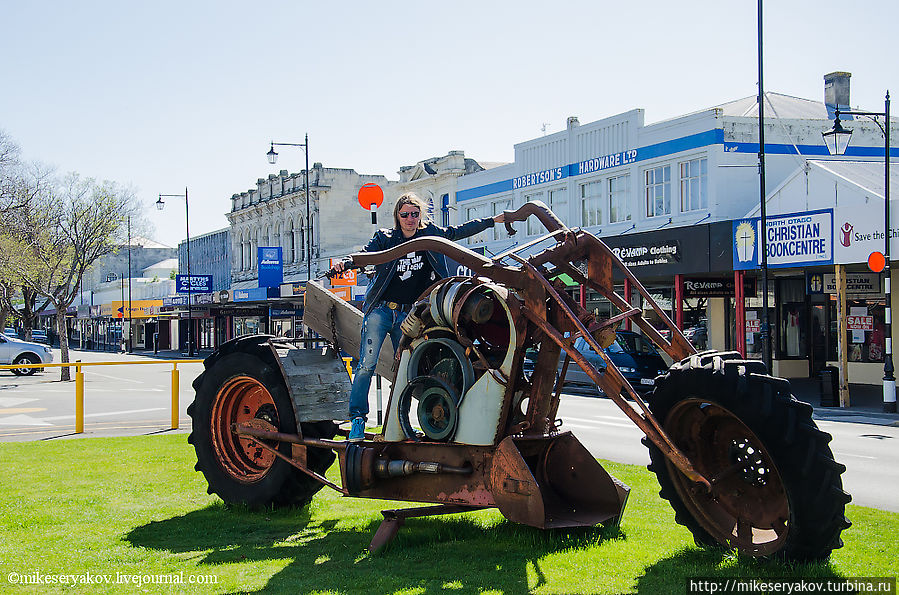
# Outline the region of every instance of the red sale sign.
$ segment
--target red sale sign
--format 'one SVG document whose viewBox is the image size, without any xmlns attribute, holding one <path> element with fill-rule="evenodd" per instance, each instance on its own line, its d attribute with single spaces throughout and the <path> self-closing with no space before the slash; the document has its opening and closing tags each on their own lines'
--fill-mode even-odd
<svg viewBox="0 0 899 595">
<path fill-rule="evenodd" d="M 847 316 L 847 330 L 868 331 L 873 331 L 873 316 Z"/>
</svg>

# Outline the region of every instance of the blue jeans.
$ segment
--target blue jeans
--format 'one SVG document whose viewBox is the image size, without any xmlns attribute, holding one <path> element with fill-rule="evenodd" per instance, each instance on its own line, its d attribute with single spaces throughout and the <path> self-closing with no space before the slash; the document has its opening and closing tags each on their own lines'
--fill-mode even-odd
<svg viewBox="0 0 899 595">
<path fill-rule="evenodd" d="M 372 379 L 384 341 L 389 334 L 394 348 L 398 347 L 402 334 L 399 326 L 406 316 L 405 312 L 388 308 L 383 302 L 373 308 L 363 319 L 359 359 L 354 370 L 354 376 L 350 396 L 349 414 L 351 419 L 355 417 L 361 417 L 366 418 L 369 411 L 368 396 Z"/>
</svg>

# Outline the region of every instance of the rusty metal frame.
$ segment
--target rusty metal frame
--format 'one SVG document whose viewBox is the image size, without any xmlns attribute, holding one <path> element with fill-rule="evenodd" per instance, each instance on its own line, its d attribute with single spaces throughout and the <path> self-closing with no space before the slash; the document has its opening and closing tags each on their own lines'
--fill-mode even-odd
<svg viewBox="0 0 899 595">
<path fill-rule="evenodd" d="M 515 233 L 512 223 L 536 216 L 550 233 L 515 250 L 508 250 L 491 260 L 441 237 L 417 238 L 382 252 L 363 252 L 350 255 L 355 265 L 362 266 L 383 264 L 411 251 L 433 251 L 449 256 L 475 273 L 522 291 L 525 303 L 521 310 L 522 314 L 584 370 L 587 374 L 666 456 L 689 479 L 710 489 L 710 482 L 698 472 L 665 432 L 644 401 L 605 353 L 595 338 L 594 333 L 624 319 L 630 319 L 659 347 L 675 360 L 680 360 L 697 352 L 636 277 L 600 239 L 586 231 L 568 228 L 542 201 L 528 202 L 518 209 L 504 212 L 504 222 L 511 235 Z M 547 279 L 565 272 L 576 281 L 597 291 L 611 301 L 622 313 L 592 328 L 588 328 Z M 613 268 L 624 275 L 671 332 L 671 341 L 666 340 L 643 316 L 641 310 L 634 308 L 615 292 L 612 283 Z M 566 323 L 572 324 L 577 333 L 567 338 L 535 310 L 535 296 L 548 296 Z M 556 410 L 560 387 L 556 386 L 556 393 L 532 395 L 528 414 Z M 581 336 L 605 360 L 606 368 L 602 374 L 574 347 L 574 338 Z M 517 253 L 549 239 L 557 243 L 525 259 Z M 523 426 L 536 431 L 546 431 L 548 420 L 528 419 Z M 621 394 L 623 390 L 639 405 L 642 415 L 632 408 Z M 587 274 L 570 263 L 576 260 L 587 260 Z M 548 264 L 554 267 L 553 274 L 547 274 L 544 267 Z M 539 403 L 546 399 L 552 401 L 548 407 Z M 535 370 L 536 375 L 556 372 Z M 503 263 L 508 260 L 515 262 L 517 266 Z"/>
<path fill-rule="evenodd" d="M 559 355 L 565 353 L 565 369 L 573 360 L 605 393 L 687 479 L 711 491 L 710 481 L 697 471 L 688 457 L 670 439 L 644 401 L 603 350 L 599 338 L 623 320 L 631 320 L 657 345 L 676 361 L 697 352 L 624 264 L 601 240 L 585 231 L 566 227 L 543 203 L 532 202 L 505 214 L 506 228 L 514 233 L 513 223 L 535 215 L 550 233 L 490 259 L 441 237 L 421 237 L 381 252 L 364 252 L 350 255 L 355 266 L 380 265 L 413 251 L 433 251 L 450 257 L 473 271 L 475 278 L 467 296 L 488 280 L 516 291 L 506 299 L 520 348 L 539 345 L 537 365 L 529 381 L 518 372 L 521 362 L 513 363 L 511 378 L 499 378 L 506 392 L 494 445 L 488 446 L 415 442 L 384 442 L 369 434 L 362 443 L 310 438 L 278 432 L 275 427 L 246 423 L 231 427 L 236 434 L 258 439 L 260 446 L 325 485 L 346 496 L 432 502 L 438 505 L 413 509 L 384 511 L 384 519 L 370 547 L 378 550 L 394 536 L 407 517 L 468 511 L 489 506 L 499 507 L 508 518 L 542 527 L 543 515 L 533 516 L 529 501 L 523 486 L 534 479 L 511 439 L 546 446 L 542 456 L 551 457 L 553 440 L 564 439 L 569 433 L 559 433 L 556 417 L 563 381 L 554 379 Z M 429 457 L 426 466 L 467 464 L 478 468 L 471 476 L 434 479 L 410 476 L 385 485 L 372 482 L 374 460 L 414 464 L 421 456 Z M 598 320 L 567 295 L 557 277 L 563 273 L 608 298 L 621 312 L 607 319 Z M 621 271 L 671 331 L 671 340 L 667 342 L 642 314 L 614 292 L 613 270 Z M 336 450 L 341 468 L 341 486 L 306 467 L 305 447 Z M 611 492 L 619 517 L 627 496 L 627 488 L 617 489 L 614 478 L 602 480 L 593 472 L 592 478 Z M 573 344 L 581 336 L 605 361 L 605 369 L 600 373 Z M 527 393 L 528 410 L 513 412 L 512 394 Z M 569 438 L 565 448 L 594 463 L 580 444 Z M 294 444 L 293 459 L 263 441 Z M 495 470 L 505 476 L 506 465 L 512 478 L 491 477 Z M 535 248 L 539 251 L 526 257 L 520 254 Z M 633 398 L 639 410 L 631 406 L 625 397 Z M 506 461 L 496 466 L 495 456 Z M 540 249 L 540 241 L 553 245 Z M 453 312 L 453 326 L 459 312 Z M 562 479 L 567 486 L 574 479 Z"/>
</svg>

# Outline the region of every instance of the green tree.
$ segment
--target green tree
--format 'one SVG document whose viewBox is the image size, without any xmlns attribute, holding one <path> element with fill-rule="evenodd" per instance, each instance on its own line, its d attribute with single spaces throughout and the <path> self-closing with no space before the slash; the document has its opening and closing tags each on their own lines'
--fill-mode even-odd
<svg viewBox="0 0 899 595">
<path fill-rule="evenodd" d="M 115 247 L 122 243 L 127 217 L 137 218 L 137 205 L 132 192 L 111 182 L 101 182 L 71 174 L 56 184 L 45 184 L 35 192 L 28 204 L 5 213 L 0 231 L 0 269 L 5 277 L 47 299 L 56 308 L 56 329 L 60 340 L 61 362 L 69 362 L 69 355 L 65 316 L 67 309 L 79 294 L 83 273 L 99 258 L 114 251 Z M 70 380 L 69 368 L 62 367 L 61 380 Z"/>
</svg>

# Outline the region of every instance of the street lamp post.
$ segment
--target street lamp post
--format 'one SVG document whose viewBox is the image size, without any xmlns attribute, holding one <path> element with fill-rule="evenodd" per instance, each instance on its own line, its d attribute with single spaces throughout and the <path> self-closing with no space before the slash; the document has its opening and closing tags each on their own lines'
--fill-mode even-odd
<svg viewBox="0 0 899 595">
<path fill-rule="evenodd" d="M 306 219 L 306 232 L 305 236 L 306 250 L 307 282 L 311 280 L 312 254 L 312 226 L 310 216 L 310 197 L 309 174 L 308 133 L 306 133 L 304 143 L 276 143 L 272 141 L 270 151 L 266 153 L 269 163 L 273 165 L 277 163 L 278 153 L 274 150 L 274 146 L 284 146 L 299 147 L 303 149 L 305 156 L 305 169 Z"/>
<path fill-rule="evenodd" d="M 884 112 L 873 112 L 835 109 L 834 127 L 822 135 L 830 155 L 843 155 L 848 147 L 852 132 L 843 128 L 840 119 L 840 115 L 866 116 L 873 120 L 881 130 L 885 140 L 884 149 L 884 236 L 885 316 L 885 346 L 883 392 L 883 407 L 885 412 L 896 412 L 896 383 L 892 353 L 890 249 L 891 238 L 890 211 L 890 94 L 886 91 Z M 886 126 L 882 126 L 878 118 L 885 117 Z"/>
<path fill-rule="evenodd" d="M 127 222 L 128 248 L 128 320 L 129 324 L 128 343 L 128 352 L 133 353 L 133 339 L 132 300 L 132 290 L 131 279 L 132 275 L 131 266 L 131 228 L 130 215 L 127 215 Z"/>
<path fill-rule="evenodd" d="M 192 315 L 191 294 L 192 282 L 190 268 L 190 245 L 189 222 L 189 209 L 188 190 L 186 186 L 184 194 L 159 194 L 156 204 L 158 210 L 163 210 L 165 205 L 164 198 L 173 197 L 183 198 L 185 201 L 186 225 L 187 251 L 186 257 L 187 263 L 187 297 L 188 319 L 188 332 L 187 336 L 188 346 L 188 357 L 193 357 L 194 353 L 193 348 L 193 332 Z"/>
</svg>

